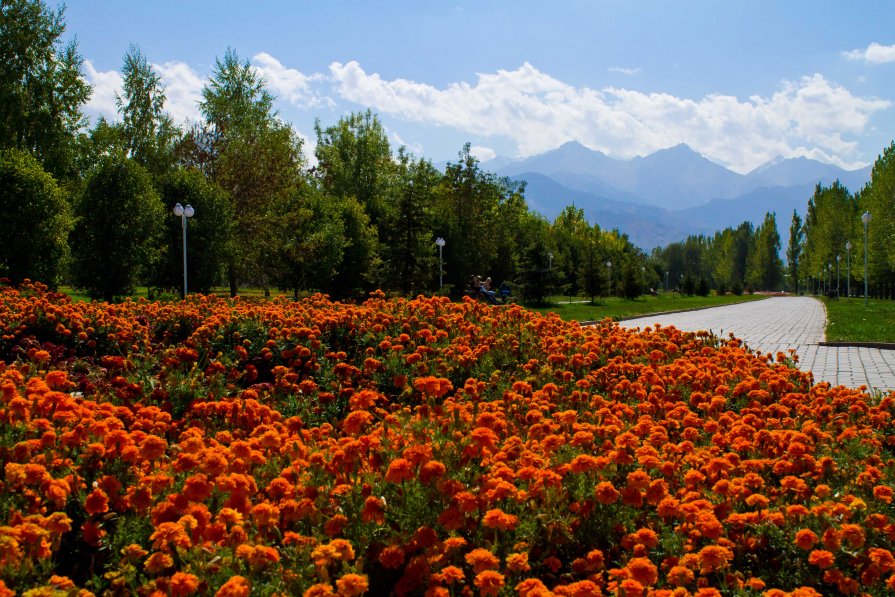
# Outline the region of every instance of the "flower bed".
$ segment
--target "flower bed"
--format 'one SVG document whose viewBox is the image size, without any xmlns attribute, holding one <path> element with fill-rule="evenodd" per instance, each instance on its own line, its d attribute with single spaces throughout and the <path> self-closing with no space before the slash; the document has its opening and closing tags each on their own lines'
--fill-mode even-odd
<svg viewBox="0 0 895 597">
<path fill-rule="evenodd" d="M 0 510 L 6 518 L 0 527 L 0 595 L 42 587 L 40 594 L 237 595 L 417 594 L 442 595 L 739 595 L 890 594 L 895 590 L 892 396 L 872 398 L 856 390 L 811 384 L 809 375 L 787 366 L 787 355 L 750 355 L 735 341 L 659 327 L 633 334 L 607 321 L 589 329 L 521 309 L 439 299 L 386 300 L 379 294 L 359 306 L 333 303 L 321 295 L 305 301 L 245 302 L 195 296 L 184 303 L 74 304 L 37 286 L 0 289 Z"/>
</svg>

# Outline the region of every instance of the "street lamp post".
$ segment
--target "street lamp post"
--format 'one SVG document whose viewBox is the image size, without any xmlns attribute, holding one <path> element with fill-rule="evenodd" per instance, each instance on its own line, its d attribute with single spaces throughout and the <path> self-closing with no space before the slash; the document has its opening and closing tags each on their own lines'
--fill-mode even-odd
<svg viewBox="0 0 895 597">
<path fill-rule="evenodd" d="M 840 268 L 841 254 L 837 254 L 836 258 L 837 264 L 837 284 L 836 291 L 837 297 L 839 296 L 840 292 Z"/>
<path fill-rule="evenodd" d="M 832 289 L 832 266 L 831 262 L 828 262 L 827 275 L 827 286 L 826 291 L 831 293 Z"/>
<path fill-rule="evenodd" d="M 440 237 L 438 237 L 435 242 L 438 248 L 439 258 L 439 291 L 441 291 L 443 285 L 442 250 L 446 243 L 444 239 Z"/>
<path fill-rule="evenodd" d="M 612 281 L 611 270 L 612 264 L 610 260 L 607 260 L 606 265 L 608 269 L 609 277 L 609 283 L 608 294 L 610 297 L 612 292 L 611 289 L 611 285 Z"/>
<path fill-rule="evenodd" d="M 188 293 L 187 276 L 187 227 L 188 219 L 194 216 L 195 211 L 193 207 L 189 204 L 184 207 L 178 201 L 173 209 L 175 215 L 181 217 L 182 226 L 183 258 L 183 298 L 185 299 Z"/>
<path fill-rule="evenodd" d="M 669 272 L 670 271 L 666 270 L 665 291 L 667 293 L 669 289 Z"/>
<path fill-rule="evenodd" d="M 847 296 L 850 297 L 850 251 L 853 245 L 848 240 L 846 244 L 847 254 Z"/>
<path fill-rule="evenodd" d="M 867 275 L 868 253 L 868 225 L 871 219 L 871 214 L 869 211 L 865 211 L 861 218 L 864 225 L 864 296 L 865 308 L 868 303 L 868 279 Z"/>
</svg>

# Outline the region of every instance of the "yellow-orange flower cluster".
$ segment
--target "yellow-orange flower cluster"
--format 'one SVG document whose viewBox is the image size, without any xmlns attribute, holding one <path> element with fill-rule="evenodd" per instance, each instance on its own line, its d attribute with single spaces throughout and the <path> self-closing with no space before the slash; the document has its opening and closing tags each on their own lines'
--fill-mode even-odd
<svg viewBox="0 0 895 597">
<path fill-rule="evenodd" d="M 5 519 L 0 525 L 0 593 L 89 594 L 80 584 L 107 594 L 248 596 L 254 588 L 280 595 L 447 594 L 592 595 L 743 595 L 888 594 L 895 590 L 894 398 L 820 384 L 779 358 L 749 353 L 738 341 L 656 327 L 633 333 L 607 321 L 588 329 L 514 306 L 500 308 L 436 298 L 386 300 L 380 293 L 361 304 L 337 304 L 320 295 L 301 301 L 246 301 L 194 296 L 183 302 L 78 303 L 35 286 L 0 289 L 0 477 Z"/>
</svg>

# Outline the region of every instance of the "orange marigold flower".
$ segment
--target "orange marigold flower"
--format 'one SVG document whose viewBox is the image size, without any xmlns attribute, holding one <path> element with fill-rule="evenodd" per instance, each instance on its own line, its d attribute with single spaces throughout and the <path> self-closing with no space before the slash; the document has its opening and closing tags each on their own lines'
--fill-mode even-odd
<svg viewBox="0 0 895 597">
<path fill-rule="evenodd" d="M 134 563 L 138 561 L 149 553 L 138 544 L 131 544 L 121 549 L 120 553 L 130 562 Z"/>
<path fill-rule="evenodd" d="M 433 578 L 438 582 L 446 584 L 451 584 L 465 580 L 465 575 L 462 569 L 455 566 L 447 566 L 439 572 L 433 575 Z"/>
<path fill-rule="evenodd" d="M 517 516 L 508 514 L 499 509 L 491 509 L 486 512 L 481 523 L 486 527 L 496 529 L 503 531 L 510 531 L 514 529 L 518 523 L 518 519 Z"/>
<path fill-rule="evenodd" d="M 840 528 L 840 532 L 843 540 L 849 544 L 852 548 L 859 548 L 863 546 L 865 542 L 865 534 L 863 528 L 856 524 L 843 524 Z"/>
<path fill-rule="evenodd" d="M 163 522 L 157 526 L 155 532 L 149 537 L 153 542 L 153 549 L 168 549 L 171 545 L 182 548 L 188 548 L 192 545 L 190 538 L 180 524 L 173 522 Z"/>
<path fill-rule="evenodd" d="M 634 558 L 628 562 L 626 567 L 632 578 L 641 584 L 648 587 L 654 585 L 658 579 L 658 571 L 656 566 L 647 558 Z"/>
<path fill-rule="evenodd" d="M 483 548 L 478 548 L 473 550 L 465 555 L 465 561 L 472 567 L 474 572 L 477 574 L 485 570 L 494 569 L 498 568 L 500 561 L 491 551 Z"/>
<path fill-rule="evenodd" d="M 540 579 L 529 578 L 521 582 L 516 585 L 515 589 L 519 597 L 546 597 L 552 594 Z"/>
<path fill-rule="evenodd" d="M 528 553 L 512 553 L 507 556 L 506 561 L 507 569 L 512 572 L 517 573 L 524 573 L 530 571 L 531 567 L 528 560 Z"/>
<path fill-rule="evenodd" d="M 347 597 L 356 597 L 361 595 L 368 590 L 368 581 L 366 576 L 352 573 L 349 573 L 344 575 L 335 582 L 340 595 Z"/>
<path fill-rule="evenodd" d="M 198 590 L 199 583 L 199 579 L 194 575 L 182 572 L 177 572 L 170 578 L 170 588 L 172 597 L 183 597 L 192 594 Z"/>
<path fill-rule="evenodd" d="M 622 594 L 626 597 L 643 597 L 644 593 L 645 593 L 644 588 L 639 582 L 633 579 L 625 579 L 619 585 L 622 591 Z"/>
<path fill-rule="evenodd" d="M 342 424 L 343 432 L 349 435 L 356 435 L 362 432 L 365 427 L 373 421 L 373 415 L 364 410 L 355 410 L 346 416 Z"/>
<path fill-rule="evenodd" d="M 891 504 L 893 500 L 893 487 L 879 485 L 874 487 L 873 492 L 874 497 L 879 500 L 887 504 Z"/>
<path fill-rule="evenodd" d="M 326 583 L 319 583 L 311 586 L 303 593 L 303 597 L 328 597 L 336 594 L 330 584 Z"/>
<path fill-rule="evenodd" d="M 404 563 L 404 551 L 401 547 L 395 546 L 387 546 L 380 554 L 378 560 L 386 569 L 397 569 Z"/>
<path fill-rule="evenodd" d="M 819 537 L 812 531 L 808 529 L 802 529 L 796 533 L 794 543 L 800 548 L 807 551 L 813 548 L 815 544 L 819 541 Z"/>
<path fill-rule="evenodd" d="M 215 597 L 248 597 L 251 588 L 248 580 L 241 576 L 235 575 L 222 585 L 215 594 Z"/>
<path fill-rule="evenodd" d="M 824 550 L 813 550 L 809 555 L 808 560 L 809 564 L 816 566 L 822 569 L 826 569 L 832 567 L 835 561 L 834 555 L 830 551 Z"/>
<path fill-rule="evenodd" d="M 52 585 L 54 588 L 61 589 L 70 589 L 75 587 L 75 583 L 69 578 L 65 576 L 51 575 L 49 579 L 48 584 Z"/>
<path fill-rule="evenodd" d="M 409 461 L 403 458 L 396 458 L 390 463 L 385 476 L 386 481 L 393 483 L 400 483 L 404 481 L 412 479 L 414 475 L 413 466 Z"/>
<path fill-rule="evenodd" d="M 505 582 L 505 577 L 501 574 L 492 570 L 486 570 L 477 574 L 473 583 L 479 588 L 481 597 L 492 597 L 498 595 Z"/>
<path fill-rule="evenodd" d="M 368 496 L 365 500 L 363 509 L 361 513 L 362 521 L 366 523 L 374 522 L 378 524 L 383 524 L 384 522 L 385 505 L 381 500 L 373 496 Z"/>
<path fill-rule="evenodd" d="M 605 481 L 598 484 L 595 489 L 595 497 L 598 502 L 606 505 L 614 503 L 619 498 L 619 493 L 615 488 L 611 482 Z"/>
<path fill-rule="evenodd" d="M 699 560 L 703 573 L 710 573 L 728 566 L 729 560 L 733 558 L 733 553 L 728 548 L 717 545 L 709 545 L 701 549 L 698 553 Z"/>
<path fill-rule="evenodd" d="M 670 584 L 680 587 L 685 586 L 693 582 L 695 576 L 692 570 L 684 566 L 678 565 L 671 567 L 667 574 L 667 579 Z"/>
<path fill-rule="evenodd" d="M 144 564 L 145 569 L 152 574 L 156 574 L 173 566 L 174 562 L 169 554 L 161 552 L 156 552 L 149 556 L 146 560 Z"/>
<path fill-rule="evenodd" d="M 101 489 L 97 488 L 87 496 L 84 503 L 85 511 L 90 515 L 108 512 L 109 508 L 109 500 L 107 494 Z"/>
</svg>

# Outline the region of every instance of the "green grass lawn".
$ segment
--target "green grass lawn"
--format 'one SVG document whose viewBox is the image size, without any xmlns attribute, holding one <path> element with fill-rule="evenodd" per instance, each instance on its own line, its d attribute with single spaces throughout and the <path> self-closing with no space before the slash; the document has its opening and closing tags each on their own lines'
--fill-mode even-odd
<svg viewBox="0 0 895 597">
<path fill-rule="evenodd" d="M 837 300 L 824 300 L 827 312 L 826 340 L 832 342 L 895 342 L 895 301 L 870 299 L 865 307 L 863 298 L 844 298 Z"/>
<path fill-rule="evenodd" d="M 731 295 L 702 297 L 696 296 L 685 296 L 670 293 L 657 296 L 647 296 L 633 301 L 612 297 L 597 300 L 595 305 L 579 302 L 587 299 L 573 297 L 569 304 L 569 297 L 551 297 L 553 304 L 543 307 L 537 307 L 532 309 L 543 313 L 556 312 L 562 319 L 581 321 L 597 320 L 609 317 L 616 320 L 654 313 L 670 311 L 685 310 L 727 305 L 766 298 L 762 295 Z"/>
</svg>

